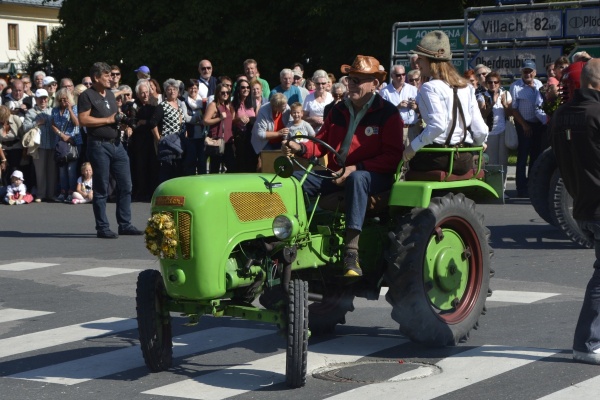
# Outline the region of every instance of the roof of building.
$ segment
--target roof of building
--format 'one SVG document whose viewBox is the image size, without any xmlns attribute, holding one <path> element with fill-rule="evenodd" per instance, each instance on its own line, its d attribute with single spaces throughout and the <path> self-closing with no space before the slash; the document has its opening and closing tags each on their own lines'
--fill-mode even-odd
<svg viewBox="0 0 600 400">
<path fill-rule="evenodd" d="M 63 0 L 51 1 L 53 0 L 0 0 L 0 4 L 4 3 L 9 4 L 16 4 L 36 6 L 42 7 L 61 8 Z"/>
</svg>

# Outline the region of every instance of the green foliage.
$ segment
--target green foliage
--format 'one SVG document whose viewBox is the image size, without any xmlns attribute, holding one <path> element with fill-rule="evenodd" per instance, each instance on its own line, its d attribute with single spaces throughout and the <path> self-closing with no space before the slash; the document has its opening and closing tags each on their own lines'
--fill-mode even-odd
<svg viewBox="0 0 600 400">
<path fill-rule="evenodd" d="M 416 6 L 401 0 L 348 2 L 339 0 L 322 0 L 318 2 L 281 0 L 276 2 L 264 0 L 227 2 L 211 0 L 197 1 L 167 1 L 160 0 L 107 2 L 98 0 L 64 0 L 59 16 L 62 26 L 51 33 L 43 58 L 52 64 L 56 77 L 69 76 L 78 79 L 85 75 L 92 64 L 100 60 L 119 65 L 125 82 L 135 83 L 133 70 L 141 65 L 149 65 L 153 76 L 161 81 L 171 77 L 185 79 L 198 76 L 197 65 L 203 57 L 212 61 L 216 74 L 234 77 L 242 72 L 242 63 L 247 57 L 258 60 L 262 77 L 273 83 L 278 82 L 278 71 L 298 61 L 305 65 L 307 75 L 320 68 L 339 76 L 341 64 L 350 63 L 357 54 L 376 56 L 387 69 L 389 62 L 393 22 L 463 18 L 464 0 L 422 0 Z"/>
</svg>

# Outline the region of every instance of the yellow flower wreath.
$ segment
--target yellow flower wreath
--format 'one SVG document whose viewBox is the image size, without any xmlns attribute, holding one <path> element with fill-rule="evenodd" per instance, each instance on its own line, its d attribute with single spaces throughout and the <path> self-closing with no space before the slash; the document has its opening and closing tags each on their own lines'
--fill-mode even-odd
<svg viewBox="0 0 600 400">
<path fill-rule="evenodd" d="M 171 214 L 162 212 L 153 214 L 148 220 L 147 226 L 145 230 L 145 236 L 146 248 L 154 255 L 161 258 L 166 258 L 173 259 L 177 258 L 177 232 L 175 228 L 174 220 Z"/>
</svg>

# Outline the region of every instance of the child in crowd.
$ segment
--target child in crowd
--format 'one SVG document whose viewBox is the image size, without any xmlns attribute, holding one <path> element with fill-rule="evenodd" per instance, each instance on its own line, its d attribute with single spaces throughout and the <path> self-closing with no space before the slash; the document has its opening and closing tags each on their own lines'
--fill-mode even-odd
<svg viewBox="0 0 600 400">
<path fill-rule="evenodd" d="M 26 193 L 26 187 L 23 182 L 24 180 L 23 173 L 18 170 L 14 170 L 11 176 L 11 184 L 7 188 L 6 196 L 4 200 L 7 204 L 12 205 L 19 205 L 28 203 L 32 203 L 33 198 L 31 194 Z"/>
<path fill-rule="evenodd" d="M 302 103 L 296 102 L 290 106 L 290 115 L 293 120 L 288 124 L 289 134 L 289 138 L 291 139 L 298 135 L 311 136 L 315 137 L 315 132 L 311 125 L 307 122 L 302 119 L 303 113 L 302 107 Z M 298 141 L 301 142 L 307 141 L 307 139 L 303 139 Z"/>
<path fill-rule="evenodd" d="M 77 181 L 77 188 L 75 192 L 73 192 L 72 199 L 72 204 L 79 204 L 88 203 L 93 200 L 92 179 L 92 168 L 90 162 L 84 162 L 81 166 L 81 175 Z"/>
</svg>

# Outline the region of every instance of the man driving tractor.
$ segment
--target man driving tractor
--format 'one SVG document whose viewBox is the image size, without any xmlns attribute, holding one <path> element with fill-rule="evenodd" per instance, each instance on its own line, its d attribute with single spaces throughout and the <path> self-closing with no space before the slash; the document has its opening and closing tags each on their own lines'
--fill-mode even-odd
<svg viewBox="0 0 600 400">
<path fill-rule="evenodd" d="M 282 151 L 287 155 L 295 154 L 305 158 L 329 155 L 327 168 L 331 171 L 316 171 L 307 177 L 303 187 L 308 196 L 325 195 L 336 192 L 344 192 L 346 219 L 344 265 L 346 277 L 356 277 L 362 275 L 358 256 L 359 240 L 370 196 L 390 190 L 393 183 L 393 177 L 403 153 L 403 124 L 396 107 L 377 94 L 376 90 L 386 77 L 386 72 L 380 69 L 380 62 L 375 57 L 358 55 L 352 65 L 341 65 L 341 72 L 348 75 L 348 94 L 346 100 L 335 105 L 325 120 L 323 125 L 316 137 L 330 145 L 341 157 L 340 161 L 324 146 L 314 142 L 298 143 L 292 140 L 284 141 Z M 299 179 L 304 173 L 298 170 L 294 175 Z"/>
</svg>

